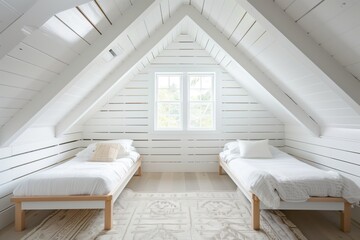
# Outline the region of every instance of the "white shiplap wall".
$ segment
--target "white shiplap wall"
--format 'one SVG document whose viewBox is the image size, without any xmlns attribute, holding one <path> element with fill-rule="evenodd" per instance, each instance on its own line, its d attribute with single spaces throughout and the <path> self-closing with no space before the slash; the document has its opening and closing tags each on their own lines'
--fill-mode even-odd
<svg viewBox="0 0 360 240">
<path fill-rule="evenodd" d="M 283 124 L 247 93 L 228 73 L 224 71 L 212 57 L 196 43 L 194 38 L 187 35 L 181 35 L 155 58 L 147 68 L 137 75 L 112 99 L 84 124 L 83 138 L 89 140 L 123 138 L 130 138 L 135 140 L 135 145 L 144 158 L 144 171 L 217 171 L 217 156 L 226 142 L 236 139 L 270 139 L 272 144 L 278 146 L 283 146 L 284 128 Z M 217 72 L 218 112 L 220 125 L 216 132 L 204 132 L 198 133 L 190 132 L 162 133 L 154 132 L 152 127 L 153 115 L 153 89 L 154 71 L 197 71 L 201 69 Z"/>
<path fill-rule="evenodd" d="M 343 137 L 331 136 L 323 136 L 320 138 L 307 135 L 305 131 L 299 127 L 291 126 L 286 126 L 285 131 L 285 146 L 284 150 L 309 164 L 322 169 L 336 171 L 355 182 L 356 184 L 360 186 L 360 136 L 358 131 L 353 131 L 352 135 L 355 139 L 344 139 Z M 354 211 L 353 218 L 360 222 L 360 211 L 357 207 Z"/>
<path fill-rule="evenodd" d="M 14 208 L 10 200 L 12 196 L 12 192 L 18 183 L 35 173 L 42 170 L 53 166 L 74 156 L 79 151 L 81 135 L 81 131 L 75 128 L 67 134 L 60 138 L 47 137 L 53 135 L 53 130 L 40 128 L 38 129 L 29 129 L 19 141 L 11 147 L 0 148 L 0 229 L 14 221 Z"/>
</svg>

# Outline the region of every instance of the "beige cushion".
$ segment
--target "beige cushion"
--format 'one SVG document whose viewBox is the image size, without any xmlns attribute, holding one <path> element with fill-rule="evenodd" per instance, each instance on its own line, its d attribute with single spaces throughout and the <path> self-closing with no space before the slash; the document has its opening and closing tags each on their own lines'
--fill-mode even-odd
<svg viewBox="0 0 360 240">
<path fill-rule="evenodd" d="M 91 159 L 91 161 L 101 161 L 105 162 L 109 161 L 113 161 L 118 158 L 117 157 L 119 150 L 119 149 L 123 149 L 122 145 L 117 143 L 100 143 L 96 144 L 96 149 Z"/>
</svg>

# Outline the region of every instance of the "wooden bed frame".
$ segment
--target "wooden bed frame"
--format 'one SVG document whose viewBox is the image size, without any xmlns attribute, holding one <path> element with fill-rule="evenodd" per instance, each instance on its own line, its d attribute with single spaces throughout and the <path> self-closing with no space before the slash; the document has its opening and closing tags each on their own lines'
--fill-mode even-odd
<svg viewBox="0 0 360 240">
<path fill-rule="evenodd" d="M 281 201 L 278 210 L 326 210 L 341 211 L 341 223 L 340 229 L 344 232 L 350 232 L 351 226 L 351 204 L 344 199 L 339 197 L 311 197 L 305 202 L 289 202 Z M 250 202 L 251 204 L 252 226 L 253 230 L 260 230 L 260 209 L 272 209 L 262 204 L 258 197 L 254 194 L 245 189 L 241 183 L 234 175 L 230 170 L 226 163 L 223 162 L 220 157 L 218 157 L 219 161 L 219 175 L 223 175 L 223 169 L 230 177 Z"/>
<path fill-rule="evenodd" d="M 121 193 L 134 174 L 140 177 L 142 173 L 141 164 L 141 157 L 129 170 L 126 177 L 119 183 L 113 191 L 106 195 L 92 195 L 48 196 L 22 196 L 12 197 L 11 201 L 15 203 L 15 231 L 21 231 L 25 229 L 25 210 L 47 210 L 70 209 L 104 209 L 104 229 L 109 231 L 112 227 L 113 204 Z"/>
</svg>

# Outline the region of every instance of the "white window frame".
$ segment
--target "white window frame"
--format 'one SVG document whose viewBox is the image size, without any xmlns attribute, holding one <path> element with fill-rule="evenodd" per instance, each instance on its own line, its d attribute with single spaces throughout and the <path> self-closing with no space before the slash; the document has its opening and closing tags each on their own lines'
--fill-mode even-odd
<svg viewBox="0 0 360 240">
<path fill-rule="evenodd" d="M 182 72 L 178 71 L 165 71 L 167 72 L 159 71 L 155 71 L 154 74 L 155 79 L 153 91 L 154 95 L 154 104 L 153 108 L 154 110 L 154 114 L 152 114 L 154 118 L 153 123 L 153 131 L 156 132 L 170 133 L 175 132 L 193 132 L 191 133 L 200 132 L 215 132 L 219 130 L 218 121 L 218 117 L 216 114 L 218 106 L 217 100 L 216 102 L 218 92 L 216 90 L 218 84 L 217 83 L 216 78 L 219 72 L 209 71 L 203 71 L 199 72 L 191 71 Z M 157 106 L 158 106 L 157 95 L 158 90 L 157 81 L 157 75 L 181 75 L 180 87 L 180 91 L 181 120 L 181 128 L 177 129 L 167 129 L 157 128 L 157 115 L 158 111 Z M 189 75 L 197 75 L 204 75 L 211 74 L 213 77 L 213 111 L 213 128 L 189 128 L 190 112 L 190 84 Z"/>
<path fill-rule="evenodd" d="M 212 131 L 216 130 L 216 90 L 215 86 L 216 80 L 216 76 L 215 72 L 187 72 L 186 74 L 186 78 L 187 90 L 185 94 L 186 94 L 187 101 L 186 105 L 187 115 L 187 122 L 186 129 L 189 131 Z M 191 101 L 190 98 L 190 75 L 211 75 L 212 77 L 212 96 L 213 100 L 211 101 L 198 101 L 199 103 L 204 102 L 210 102 L 212 103 L 213 111 L 212 120 L 213 118 L 213 127 L 211 128 L 191 128 L 190 125 L 190 103 L 193 102 L 197 102 L 195 101 Z"/>
<path fill-rule="evenodd" d="M 155 85 L 154 94 L 155 92 L 154 99 L 154 131 L 162 131 L 166 132 L 171 131 L 183 131 L 184 129 L 184 125 L 183 114 L 184 116 L 183 91 L 184 87 L 183 84 L 184 80 L 183 79 L 184 77 L 182 72 L 156 72 L 155 75 L 155 81 L 154 87 Z M 180 82 L 180 98 L 179 102 L 180 104 L 180 128 L 158 128 L 157 119 L 158 121 L 158 114 L 157 116 L 158 110 L 158 102 L 159 102 L 157 98 L 158 94 L 158 85 L 157 76 L 160 76 L 158 75 L 163 75 L 167 76 L 172 75 L 176 75 L 181 77 Z M 166 101 L 161 101 L 164 102 Z"/>
</svg>

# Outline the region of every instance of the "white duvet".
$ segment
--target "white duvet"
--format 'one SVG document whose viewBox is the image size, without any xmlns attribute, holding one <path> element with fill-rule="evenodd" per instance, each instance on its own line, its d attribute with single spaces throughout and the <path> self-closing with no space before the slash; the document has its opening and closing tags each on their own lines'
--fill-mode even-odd
<svg viewBox="0 0 360 240">
<path fill-rule="evenodd" d="M 242 158 L 237 154 L 232 154 L 228 151 L 225 151 L 220 154 L 221 159 L 226 162 L 231 171 L 247 190 L 257 195 L 262 202 L 267 206 L 271 208 L 278 208 L 281 200 L 292 202 L 303 202 L 312 197 L 343 197 L 351 203 L 358 204 L 360 200 L 360 189 L 356 184 L 337 173 L 332 171 L 325 171 L 314 167 L 302 162 L 287 154 L 277 149 L 272 149 L 273 158 L 269 159 L 246 159 Z"/>
<path fill-rule="evenodd" d="M 13 192 L 14 196 L 32 196 L 67 195 L 102 195 L 107 194 L 113 190 L 122 180 L 126 175 L 128 171 L 139 158 L 139 154 L 136 152 L 130 152 L 129 156 L 110 162 L 95 162 L 87 161 L 87 158 L 76 157 L 65 163 L 48 170 L 39 173 L 27 179 L 18 185 Z"/>
</svg>

